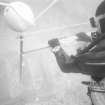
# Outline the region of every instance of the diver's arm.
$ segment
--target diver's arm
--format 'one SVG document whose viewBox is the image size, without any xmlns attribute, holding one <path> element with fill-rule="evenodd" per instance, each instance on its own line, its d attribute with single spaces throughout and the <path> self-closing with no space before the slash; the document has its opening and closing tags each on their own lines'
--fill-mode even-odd
<svg viewBox="0 0 105 105">
<path fill-rule="evenodd" d="M 78 73 L 79 71 L 79 67 L 77 70 L 77 65 L 75 61 L 75 57 L 73 56 L 66 55 L 68 54 L 66 53 L 65 52 L 61 47 L 58 52 L 57 50 L 56 54 L 55 52 L 54 54 L 56 58 L 58 64 L 61 69 L 62 72 L 67 73 L 71 72 L 74 73 Z"/>
<path fill-rule="evenodd" d="M 101 42 L 97 44 L 87 52 L 82 54 L 78 54 L 77 57 L 77 58 L 81 59 L 85 59 L 86 62 L 87 58 L 89 60 L 96 60 L 105 59 L 105 39 L 101 41 L 99 41 Z"/>
<path fill-rule="evenodd" d="M 77 70 L 77 66 L 75 62 L 75 58 L 73 56 L 69 56 L 63 49 L 60 45 L 59 41 L 57 40 L 59 39 L 53 39 L 48 42 L 48 43 L 52 49 L 52 51 L 54 54 L 56 58 L 58 64 L 61 69 L 61 71 L 65 73 L 74 72 L 80 72 Z"/>
</svg>

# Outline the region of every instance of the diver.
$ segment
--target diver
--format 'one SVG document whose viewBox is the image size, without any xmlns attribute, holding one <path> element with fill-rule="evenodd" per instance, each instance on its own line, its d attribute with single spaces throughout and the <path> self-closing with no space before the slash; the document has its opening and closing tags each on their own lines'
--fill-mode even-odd
<svg viewBox="0 0 105 105">
<path fill-rule="evenodd" d="M 90 75 L 93 80 L 97 82 L 101 81 L 105 76 L 105 0 L 103 1 L 102 1 L 98 7 L 97 6 L 96 12 L 94 17 L 90 18 L 90 22 L 92 27 L 97 29 L 97 31 L 93 33 L 92 34 L 90 39 L 85 33 L 81 33 L 81 32 L 77 34 L 78 40 L 83 40 L 88 39 L 88 40 L 90 43 L 87 47 L 81 50 L 82 49 L 78 49 L 78 53 L 74 56 L 74 55 L 69 56 L 64 50 L 61 46 L 59 40 L 57 38 L 49 40 L 48 43 L 51 48 L 51 50 L 54 54 L 56 58 L 58 64 L 62 72 L 67 73 L 81 73 L 86 75 Z"/>
</svg>

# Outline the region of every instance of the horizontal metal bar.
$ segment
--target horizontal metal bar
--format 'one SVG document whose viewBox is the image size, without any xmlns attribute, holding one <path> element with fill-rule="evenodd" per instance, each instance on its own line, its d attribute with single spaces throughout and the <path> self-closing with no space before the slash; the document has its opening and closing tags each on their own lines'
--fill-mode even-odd
<svg viewBox="0 0 105 105">
<path fill-rule="evenodd" d="M 49 48 L 49 46 L 45 46 L 47 47 L 42 47 L 40 48 L 27 51 L 25 52 L 24 50 L 23 54 L 27 54 L 31 53 L 42 50 Z"/>
</svg>

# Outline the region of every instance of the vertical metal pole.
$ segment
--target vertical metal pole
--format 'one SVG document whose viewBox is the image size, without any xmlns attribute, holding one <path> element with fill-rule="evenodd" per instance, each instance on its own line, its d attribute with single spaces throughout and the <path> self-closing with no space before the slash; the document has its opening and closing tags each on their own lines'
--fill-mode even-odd
<svg viewBox="0 0 105 105">
<path fill-rule="evenodd" d="M 22 75 L 23 65 L 23 36 L 21 34 L 19 38 L 20 38 L 20 81 L 22 79 Z"/>
</svg>

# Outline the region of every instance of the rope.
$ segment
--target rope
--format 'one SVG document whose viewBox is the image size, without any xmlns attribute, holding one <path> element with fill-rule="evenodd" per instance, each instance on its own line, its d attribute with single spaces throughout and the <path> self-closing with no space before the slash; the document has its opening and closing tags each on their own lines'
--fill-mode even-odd
<svg viewBox="0 0 105 105">
<path fill-rule="evenodd" d="M 58 0 L 53 0 L 49 6 L 45 9 L 36 17 L 35 21 L 36 21 L 49 10 Z"/>
</svg>

